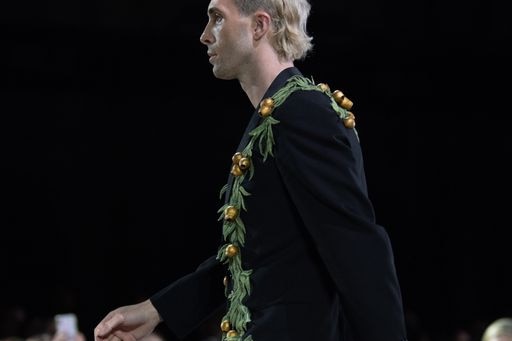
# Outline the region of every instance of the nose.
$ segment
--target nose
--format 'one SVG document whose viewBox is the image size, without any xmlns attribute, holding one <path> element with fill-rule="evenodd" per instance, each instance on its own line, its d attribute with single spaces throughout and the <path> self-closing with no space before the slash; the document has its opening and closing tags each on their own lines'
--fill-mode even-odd
<svg viewBox="0 0 512 341">
<path fill-rule="evenodd" d="M 206 45 L 211 44 L 213 41 L 212 35 L 208 32 L 208 26 L 207 24 L 201 35 L 200 36 L 200 42 Z"/>
</svg>

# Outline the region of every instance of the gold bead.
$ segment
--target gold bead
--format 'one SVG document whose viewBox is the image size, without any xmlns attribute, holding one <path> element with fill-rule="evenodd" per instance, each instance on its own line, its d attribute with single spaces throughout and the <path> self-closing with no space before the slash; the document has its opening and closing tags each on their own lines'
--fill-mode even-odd
<svg viewBox="0 0 512 341">
<path fill-rule="evenodd" d="M 221 327 L 222 332 L 229 332 L 231 330 L 231 326 L 229 321 L 225 320 L 221 322 L 221 324 L 220 329 Z"/>
<path fill-rule="evenodd" d="M 238 210 L 236 207 L 232 206 L 228 206 L 224 211 L 224 219 L 231 222 L 232 221 L 233 221 L 237 218 L 238 214 Z"/>
<path fill-rule="evenodd" d="M 350 110 L 352 107 L 353 106 L 353 102 L 346 97 L 343 97 L 340 104 L 341 107 L 347 110 Z"/>
<path fill-rule="evenodd" d="M 351 129 L 355 127 L 355 119 L 352 117 L 347 117 L 343 119 L 343 122 L 344 126 Z"/>
<path fill-rule="evenodd" d="M 273 107 L 264 105 L 262 106 L 260 106 L 259 113 L 263 118 L 265 118 L 269 116 L 272 112 L 273 111 Z"/>
<path fill-rule="evenodd" d="M 229 330 L 226 335 L 228 337 L 234 337 L 238 336 L 238 335 L 237 331 L 233 330 Z"/>
<path fill-rule="evenodd" d="M 238 164 L 240 160 L 243 156 L 241 152 L 237 152 L 232 156 L 232 160 L 233 164 Z"/>
<path fill-rule="evenodd" d="M 235 163 L 232 167 L 231 172 L 231 174 L 237 177 L 242 175 L 243 173 L 239 166 L 236 164 Z"/>
<path fill-rule="evenodd" d="M 258 111 L 260 115 L 264 118 L 268 117 L 272 112 L 274 107 L 274 100 L 270 97 L 263 99 L 260 103 L 260 107 Z"/>
<path fill-rule="evenodd" d="M 273 108 L 274 104 L 274 100 L 270 97 L 263 99 L 260 104 L 260 108 L 262 106 L 267 106 L 271 108 Z"/>
<path fill-rule="evenodd" d="M 332 94 L 333 97 L 335 101 L 339 104 L 341 103 L 344 97 L 344 94 L 339 90 L 335 90 Z"/>
<path fill-rule="evenodd" d="M 250 159 L 248 158 L 244 157 L 240 159 L 238 163 L 239 168 L 243 171 L 247 170 L 250 167 L 251 163 Z"/>
<path fill-rule="evenodd" d="M 325 83 L 319 83 L 318 86 L 321 90 L 325 92 L 330 90 L 329 86 Z"/>
<path fill-rule="evenodd" d="M 223 280 L 223 284 L 226 288 L 227 286 L 229 281 L 228 276 L 224 276 Z"/>
<path fill-rule="evenodd" d="M 239 248 L 236 246 L 232 244 L 230 244 L 226 247 L 225 251 L 225 255 L 231 258 L 237 255 L 239 251 Z"/>
</svg>

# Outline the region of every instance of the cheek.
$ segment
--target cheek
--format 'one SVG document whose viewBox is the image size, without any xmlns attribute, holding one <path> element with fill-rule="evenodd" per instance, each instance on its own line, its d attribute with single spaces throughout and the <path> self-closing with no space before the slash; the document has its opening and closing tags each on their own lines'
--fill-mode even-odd
<svg viewBox="0 0 512 341">
<path fill-rule="evenodd" d="M 213 36 L 218 40 L 222 35 L 223 31 L 223 26 L 217 25 L 218 26 L 214 26 L 211 31 Z"/>
</svg>

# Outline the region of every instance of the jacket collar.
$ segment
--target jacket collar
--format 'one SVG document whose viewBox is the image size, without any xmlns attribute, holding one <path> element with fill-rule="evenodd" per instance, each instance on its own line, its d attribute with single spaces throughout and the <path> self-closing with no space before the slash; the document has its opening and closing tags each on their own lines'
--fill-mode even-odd
<svg viewBox="0 0 512 341">
<path fill-rule="evenodd" d="M 279 89 L 285 85 L 287 80 L 291 77 L 297 75 L 302 75 L 300 71 L 295 67 L 290 67 L 283 70 L 278 74 L 265 93 L 262 99 L 270 97 L 276 93 Z M 259 124 L 262 118 L 258 113 L 259 105 L 258 105 L 255 110 L 247 126 L 239 144 L 237 151 L 242 151 L 245 147 L 249 141 L 250 137 L 249 133 Z M 233 179 L 233 175 L 229 174 L 228 181 L 228 186 L 227 190 L 225 194 L 225 203 L 227 203 L 230 196 Z"/>
<path fill-rule="evenodd" d="M 262 99 L 270 97 L 276 93 L 280 88 L 284 86 L 287 80 L 291 77 L 297 75 L 302 75 L 300 71 L 295 67 L 290 67 L 281 71 L 270 85 Z M 258 108 L 256 108 L 256 113 L 257 115 Z"/>
</svg>

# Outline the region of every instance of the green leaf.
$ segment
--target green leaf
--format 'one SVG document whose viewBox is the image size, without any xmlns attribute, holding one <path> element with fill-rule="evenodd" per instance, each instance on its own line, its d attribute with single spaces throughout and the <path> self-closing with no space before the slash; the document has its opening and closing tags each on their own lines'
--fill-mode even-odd
<svg viewBox="0 0 512 341">
<path fill-rule="evenodd" d="M 224 195 L 228 188 L 228 184 L 226 184 L 221 188 L 219 196 L 219 199 L 222 199 L 223 194 Z"/>
<path fill-rule="evenodd" d="M 222 341 L 253 341 L 251 335 L 244 335 L 248 324 L 251 320 L 251 313 L 243 303 L 244 298 L 251 294 L 250 277 L 252 270 L 244 270 L 241 265 L 242 249 L 236 257 L 228 258 L 225 254 L 226 244 L 219 250 L 217 258 L 228 265 L 233 280 L 233 290 L 227 294 L 229 301 L 228 310 L 224 318 L 230 321 L 239 333 L 236 337 L 228 337 L 224 333 Z M 242 152 L 245 157 L 252 158 L 253 150 L 256 144 L 264 163 L 269 155 L 274 156 L 273 151 L 275 140 L 273 126 L 280 122 L 274 118 L 269 116 L 261 120 L 260 124 L 249 132 L 250 140 Z M 332 107 L 342 118 L 349 114 L 335 102 L 329 91 L 322 91 L 315 83 L 313 78 L 309 79 L 299 75 L 295 75 L 288 80 L 283 87 L 276 92 L 272 97 L 274 101 L 274 110 L 278 107 L 294 92 L 298 90 L 308 90 L 321 91 L 331 98 Z M 224 222 L 223 227 L 224 237 L 239 247 L 245 245 L 246 227 L 240 214 L 234 222 Z M 247 211 L 244 197 L 251 195 L 242 185 L 245 178 L 244 174 L 234 179 L 228 200 L 230 204 L 242 210 Z M 251 165 L 248 171 L 249 181 L 255 175 L 254 163 L 251 159 Z M 227 183 L 221 190 L 220 197 L 228 190 Z M 223 205 L 218 212 L 223 212 L 220 219 L 224 219 L 223 213 L 227 205 Z"/>
</svg>

